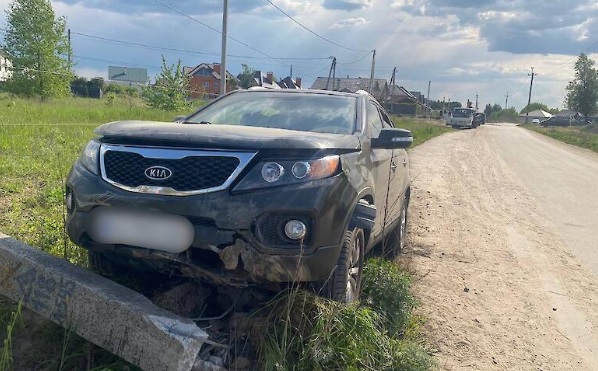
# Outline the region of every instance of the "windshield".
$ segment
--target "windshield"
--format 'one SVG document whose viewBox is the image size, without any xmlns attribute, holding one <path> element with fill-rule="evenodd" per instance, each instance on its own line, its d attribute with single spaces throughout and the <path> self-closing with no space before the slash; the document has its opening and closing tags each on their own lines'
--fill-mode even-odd
<svg viewBox="0 0 598 371">
<path fill-rule="evenodd" d="M 473 111 L 470 109 L 454 109 L 453 114 L 454 117 L 468 117 L 473 115 Z"/>
<path fill-rule="evenodd" d="M 337 96 L 321 94 L 284 93 L 268 92 L 244 92 L 229 95 L 207 107 L 186 120 L 188 122 L 200 123 L 204 122 L 216 125 L 237 125 L 285 129 L 325 133 L 344 134 L 352 134 L 355 127 L 357 98 L 349 96 Z"/>
</svg>

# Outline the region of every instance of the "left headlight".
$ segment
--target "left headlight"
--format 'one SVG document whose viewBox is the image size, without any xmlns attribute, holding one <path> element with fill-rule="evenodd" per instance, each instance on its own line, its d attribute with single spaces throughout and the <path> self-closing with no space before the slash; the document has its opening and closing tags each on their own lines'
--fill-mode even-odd
<svg viewBox="0 0 598 371">
<path fill-rule="evenodd" d="M 278 161 L 269 160 L 258 163 L 241 181 L 235 188 L 235 190 L 244 190 L 299 183 L 326 178 L 338 174 L 340 170 L 340 161 L 339 156 L 336 155 L 310 160 L 288 161 L 290 160 Z"/>
<path fill-rule="evenodd" d="M 88 170 L 97 176 L 99 173 L 99 155 L 100 143 L 96 140 L 91 140 L 86 146 L 79 158 L 80 163 Z"/>
</svg>

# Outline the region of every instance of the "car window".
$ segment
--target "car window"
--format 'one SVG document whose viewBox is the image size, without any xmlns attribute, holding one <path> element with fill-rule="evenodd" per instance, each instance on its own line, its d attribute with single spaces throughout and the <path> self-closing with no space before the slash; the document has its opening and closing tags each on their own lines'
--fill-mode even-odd
<svg viewBox="0 0 598 371">
<path fill-rule="evenodd" d="M 394 126 L 391 119 L 383 109 L 379 108 L 380 113 L 383 123 L 383 127 L 386 128 L 390 128 L 394 127 Z"/>
<path fill-rule="evenodd" d="M 355 131 L 357 97 L 320 94 L 284 93 L 253 91 L 235 93 L 224 97 L 196 113 L 185 121 L 190 122 L 208 122 L 215 125 L 237 125 L 306 131 L 337 134 L 351 134 Z"/>
<path fill-rule="evenodd" d="M 371 138 L 377 138 L 382 130 L 383 124 L 382 119 L 381 121 L 379 110 L 373 102 L 369 102 L 367 110 L 367 120 Z"/>
</svg>

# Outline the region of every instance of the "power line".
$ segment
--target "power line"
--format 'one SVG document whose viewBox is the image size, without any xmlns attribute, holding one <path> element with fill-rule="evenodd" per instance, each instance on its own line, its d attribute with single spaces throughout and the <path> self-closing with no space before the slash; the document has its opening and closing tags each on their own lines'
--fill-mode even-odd
<svg viewBox="0 0 598 371">
<path fill-rule="evenodd" d="M 73 31 L 72 33 L 81 36 L 124 45 L 131 46 L 135 46 L 144 48 L 189 54 L 210 55 L 217 56 L 221 53 L 191 50 L 168 47 L 158 45 L 154 45 L 130 41 L 121 40 L 95 35 Z M 312 60 L 325 60 L 330 59 L 327 57 L 274 57 L 274 59 L 283 60 L 303 60 L 307 61 Z M 228 54 L 229 57 L 251 59 L 264 59 L 264 57 L 260 57 L 241 55 Z M 272 59 L 271 57 L 266 59 Z"/>
<path fill-rule="evenodd" d="M 266 0 L 267 2 L 295 23 L 310 33 L 319 38 L 331 44 L 344 49 L 355 52 L 364 53 L 371 53 L 371 51 L 354 49 L 346 46 L 344 46 L 324 37 L 313 31 L 295 19 L 293 17 L 276 5 L 270 0 Z"/>
<path fill-rule="evenodd" d="M 170 5 L 165 3 L 160 0 L 152 0 L 177 13 L 214 31 L 222 35 L 221 31 L 185 13 Z M 236 42 L 268 58 L 278 62 L 283 65 L 287 66 L 287 64 L 249 45 L 227 34 L 226 36 L 227 38 Z"/>
</svg>

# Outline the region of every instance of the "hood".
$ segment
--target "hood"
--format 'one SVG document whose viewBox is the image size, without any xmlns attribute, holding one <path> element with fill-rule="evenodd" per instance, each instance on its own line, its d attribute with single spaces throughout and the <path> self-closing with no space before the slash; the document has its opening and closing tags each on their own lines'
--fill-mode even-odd
<svg viewBox="0 0 598 371">
<path fill-rule="evenodd" d="M 118 121 L 105 124 L 97 128 L 94 132 L 106 140 L 121 143 L 152 143 L 156 144 L 165 143 L 186 146 L 199 146 L 209 148 L 234 149 L 248 150 L 255 149 L 305 149 L 318 150 L 325 149 L 360 150 L 360 143 L 358 137 L 354 135 L 331 134 L 269 128 L 232 125 L 189 124 L 145 121 Z"/>
</svg>

